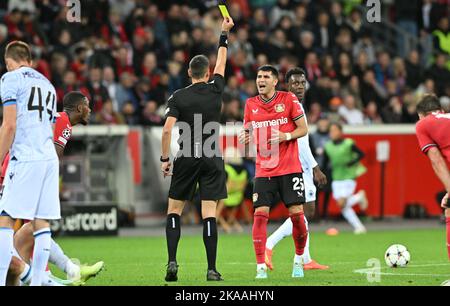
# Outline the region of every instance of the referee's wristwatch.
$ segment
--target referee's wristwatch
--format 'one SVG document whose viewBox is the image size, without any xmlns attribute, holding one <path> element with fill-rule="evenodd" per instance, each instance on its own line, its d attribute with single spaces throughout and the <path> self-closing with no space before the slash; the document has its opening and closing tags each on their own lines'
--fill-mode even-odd
<svg viewBox="0 0 450 306">
<path fill-rule="evenodd" d="M 169 162 L 170 160 L 170 158 L 169 157 L 165 158 L 164 159 L 161 155 L 160 160 L 162 162 Z"/>
</svg>

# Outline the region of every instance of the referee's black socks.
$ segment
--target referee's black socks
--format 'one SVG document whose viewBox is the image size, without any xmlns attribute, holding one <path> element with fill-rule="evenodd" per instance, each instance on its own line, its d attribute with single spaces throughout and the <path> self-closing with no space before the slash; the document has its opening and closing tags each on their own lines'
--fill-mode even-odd
<svg viewBox="0 0 450 306">
<path fill-rule="evenodd" d="M 208 263 L 208 270 L 216 270 L 216 264 L 217 248 L 218 238 L 216 218 L 210 217 L 212 218 L 207 218 L 203 220 L 203 238 L 206 250 L 207 257 Z"/>
<path fill-rule="evenodd" d="M 178 243 L 180 239 L 181 232 L 180 223 L 180 216 L 176 214 L 169 214 L 167 217 L 166 232 L 166 236 L 168 252 L 169 262 L 173 262 L 174 260 L 176 263 L 176 258 Z"/>
</svg>

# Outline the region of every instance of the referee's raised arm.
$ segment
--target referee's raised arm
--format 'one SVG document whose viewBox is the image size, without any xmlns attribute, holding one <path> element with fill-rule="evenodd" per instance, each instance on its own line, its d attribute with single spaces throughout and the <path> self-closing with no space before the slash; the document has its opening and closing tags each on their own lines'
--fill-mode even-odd
<svg viewBox="0 0 450 306">
<path fill-rule="evenodd" d="M 214 74 L 218 74 L 222 76 L 226 75 L 225 74 L 225 70 L 227 58 L 228 36 L 229 32 L 234 25 L 233 19 L 231 17 L 227 17 L 223 19 L 222 28 L 222 32 L 220 37 L 218 53 L 216 64 L 214 71 Z"/>
</svg>

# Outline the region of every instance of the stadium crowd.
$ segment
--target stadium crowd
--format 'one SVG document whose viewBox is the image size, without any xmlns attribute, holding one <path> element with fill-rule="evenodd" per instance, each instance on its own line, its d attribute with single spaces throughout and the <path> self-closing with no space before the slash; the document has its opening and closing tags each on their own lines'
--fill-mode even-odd
<svg viewBox="0 0 450 306">
<path fill-rule="evenodd" d="M 398 56 L 404 50 L 391 54 L 372 40 L 370 28 L 366 26 L 365 16 L 357 7 L 363 1 L 353 0 L 336 1 L 316 0 L 228 0 L 227 4 L 236 26 L 229 38 L 229 62 L 226 73 L 227 86 L 224 97 L 222 121 L 241 121 L 246 99 L 257 94 L 255 80 L 257 66 L 272 63 L 278 67 L 282 76 L 290 67 L 301 66 L 306 70 L 310 87 L 306 99 L 309 122 L 315 123 L 324 115 L 335 121 L 354 125 L 384 123 L 414 123 L 417 119 L 415 106 L 422 93 L 434 92 L 439 96 L 444 107 L 450 109 L 450 75 L 449 16 L 449 4 L 447 0 L 400 0 L 391 8 L 390 19 L 414 35 L 431 37 L 435 49 L 431 55 L 419 50 L 410 50 L 404 57 Z M 214 67 L 221 19 L 216 0 L 153 1 L 149 0 L 103 0 L 81 1 L 81 23 L 67 22 L 67 0 L 7 0 L 0 3 L 0 54 L 9 41 L 19 39 L 32 44 L 35 68 L 49 78 L 57 88 L 59 104 L 65 92 L 78 89 L 90 97 L 94 122 L 99 124 L 162 125 L 166 101 L 173 92 L 189 84 L 187 65 L 191 57 L 198 54 L 206 54 Z M 0 75 L 6 71 L 4 60 L 0 57 Z M 284 89 L 284 80 L 280 79 L 280 89 Z"/>
</svg>

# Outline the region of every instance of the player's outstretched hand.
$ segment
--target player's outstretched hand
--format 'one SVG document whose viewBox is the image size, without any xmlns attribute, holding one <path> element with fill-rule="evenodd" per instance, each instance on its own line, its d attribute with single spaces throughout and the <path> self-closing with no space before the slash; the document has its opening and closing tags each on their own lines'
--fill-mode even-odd
<svg viewBox="0 0 450 306">
<path fill-rule="evenodd" d="M 163 162 L 161 165 L 161 170 L 164 176 L 164 178 L 168 176 L 172 176 L 171 169 L 171 163 L 169 162 Z"/>
<path fill-rule="evenodd" d="M 447 193 L 442 200 L 441 204 L 442 208 L 446 209 L 449 208 L 450 208 L 449 197 L 449 193 Z"/>
<path fill-rule="evenodd" d="M 222 31 L 224 31 L 228 32 L 233 28 L 234 24 L 234 22 L 232 18 L 230 17 L 225 17 L 222 24 Z"/>
<path fill-rule="evenodd" d="M 320 166 L 316 166 L 313 170 L 313 174 L 315 182 L 317 183 L 320 188 L 324 187 L 327 183 L 327 178 L 325 174 L 323 173 L 319 167 Z"/>
</svg>

